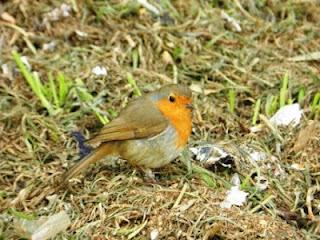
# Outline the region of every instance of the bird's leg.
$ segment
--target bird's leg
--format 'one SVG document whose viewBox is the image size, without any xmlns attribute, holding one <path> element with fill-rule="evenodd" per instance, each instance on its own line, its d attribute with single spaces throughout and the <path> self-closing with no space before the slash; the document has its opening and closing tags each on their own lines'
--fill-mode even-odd
<svg viewBox="0 0 320 240">
<path fill-rule="evenodd" d="M 149 168 L 144 168 L 140 167 L 138 168 L 141 173 L 142 173 L 144 181 L 147 183 L 151 183 L 152 184 L 157 183 L 157 182 L 154 172 Z"/>
<path fill-rule="evenodd" d="M 145 177 L 151 179 L 155 180 L 155 175 L 153 171 L 149 168 L 147 168 L 146 170 L 145 168 L 144 174 L 145 172 Z"/>
</svg>

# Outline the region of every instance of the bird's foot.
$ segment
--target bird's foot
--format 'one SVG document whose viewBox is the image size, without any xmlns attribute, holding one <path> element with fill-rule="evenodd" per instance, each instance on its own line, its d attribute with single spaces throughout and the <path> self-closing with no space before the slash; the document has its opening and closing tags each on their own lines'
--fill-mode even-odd
<svg viewBox="0 0 320 240">
<path fill-rule="evenodd" d="M 153 184 L 157 183 L 156 177 L 154 173 L 151 169 L 147 168 L 148 169 L 144 168 L 139 168 L 140 172 L 142 173 L 144 182 L 149 184 Z"/>
</svg>

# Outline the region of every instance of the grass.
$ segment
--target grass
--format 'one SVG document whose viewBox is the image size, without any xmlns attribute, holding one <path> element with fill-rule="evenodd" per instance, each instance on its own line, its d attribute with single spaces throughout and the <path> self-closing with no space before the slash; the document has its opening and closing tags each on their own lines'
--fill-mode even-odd
<svg viewBox="0 0 320 240">
<path fill-rule="evenodd" d="M 283 78 L 282 82 L 282 86 L 280 90 L 279 97 L 279 108 L 280 108 L 286 105 L 286 103 L 288 96 L 288 85 L 289 77 L 287 72 L 286 72 Z"/>
<path fill-rule="evenodd" d="M 48 84 L 43 84 L 39 78 L 38 74 L 35 72 L 32 73 L 23 62 L 20 55 L 16 51 L 12 51 L 12 55 L 19 69 L 33 92 L 39 99 L 43 107 L 47 109 L 49 115 L 54 115 L 64 110 L 68 111 L 67 107 L 63 108 L 67 103 L 67 98 L 69 94 L 71 94 L 72 90 L 75 89 L 78 96 L 81 101 L 89 106 L 89 107 L 95 114 L 102 124 L 105 124 L 109 122 L 108 118 L 102 115 L 100 110 L 94 105 L 95 99 L 90 93 L 81 80 L 77 78 L 75 81 L 75 84 L 62 73 L 60 71 L 57 75 L 55 79 L 50 71 L 48 74 Z"/>
<path fill-rule="evenodd" d="M 319 113 L 320 107 L 320 92 L 317 92 L 313 98 L 313 100 L 311 106 L 311 110 L 314 114 L 315 113 L 318 111 Z"/>
<path fill-rule="evenodd" d="M 234 89 L 230 89 L 228 93 L 229 110 L 231 114 L 232 112 L 232 115 L 235 111 L 236 101 L 236 93 Z"/>
<path fill-rule="evenodd" d="M 81 79 L 77 78 L 75 81 L 76 85 L 75 89 L 81 102 L 89 106 L 89 109 L 95 114 L 102 124 L 105 124 L 109 122 L 108 118 L 106 116 L 102 115 L 101 110 L 99 110 L 96 106 L 95 102 L 95 98 L 93 97 L 85 86 Z"/>
<path fill-rule="evenodd" d="M 93 0 L 84 2 L 70 1 L 71 11 L 68 17 L 42 24 L 42 15 L 61 5 L 45 1 L 24 5 L 19 1 L 5 1 L 3 10 L 14 16 L 15 22 L 0 21 L 1 42 L 0 47 L 1 54 L 0 65 L 7 64 L 9 71 L 0 73 L 0 200 L 0 239 L 17 239 L 22 236 L 14 223 L 18 219 L 37 219 L 66 209 L 72 223 L 67 230 L 58 234 L 55 239 L 97 238 L 116 239 L 149 239 L 153 230 L 159 230 L 159 239 L 296 239 L 317 239 L 319 234 L 318 216 L 319 146 L 320 127 L 315 127 L 306 134 L 299 134 L 319 121 L 320 111 L 319 73 L 316 63 L 318 59 L 320 8 L 316 3 L 307 4 L 297 1 L 282 3 L 263 1 L 147 1 L 159 9 L 161 16 L 156 16 L 134 2 Z M 196 146 L 208 143 L 219 144 L 232 154 L 235 161 L 232 169 L 207 168 L 187 154 L 162 169 L 156 171 L 157 183 L 148 184 L 138 170 L 122 160 L 112 161 L 101 161 L 76 178 L 67 189 L 56 189 L 56 185 L 62 175 L 79 157 L 78 145 L 71 136 L 72 131 L 81 132 L 88 139 L 113 117 L 134 97 L 168 83 L 178 83 L 195 86 L 193 128 L 189 146 Z M 296 128 L 275 128 L 268 120 L 278 109 L 292 103 L 298 103 L 304 112 L 304 117 Z M 249 193 L 247 203 L 241 207 L 221 209 L 220 204 L 224 199 L 234 173 L 238 173 L 241 179 L 241 189 Z M 232 25 L 221 18 L 222 9 L 241 26 L 242 32 L 236 32 Z M 109 69 L 106 76 L 95 76 L 91 72 L 96 65 Z M 254 162 L 247 150 L 265 153 L 266 159 Z M 259 176 L 268 181 L 268 188 L 260 191 L 256 181 Z M 55 41 L 55 50 L 44 50 L 43 44 Z M 26 56 L 32 66 L 32 70 L 25 65 L 21 56 Z M 294 147 L 298 142 L 306 144 L 297 152 Z M 81 36 L 71 29 L 84 31 L 87 36 Z M 305 170 L 296 170 L 293 164 Z M 259 130 L 251 133 L 252 126 Z"/>
<path fill-rule="evenodd" d="M 48 99 L 50 97 L 52 97 L 48 94 L 49 92 L 45 89 L 46 87 L 40 81 L 39 76 L 35 73 L 31 73 L 21 59 L 21 56 L 15 51 L 13 51 L 12 54 L 13 58 L 15 61 L 19 69 L 28 83 L 34 93 L 40 100 L 42 105 L 47 109 L 49 114 L 52 115 L 56 114 L 59 110 L 54 108 L 54 107 Z M 54 88 L 52 93 L 56 93 L 56 90 L 52 79 L 50 79 L 50 87 Z M 60 102 L 57 102 L 58 105 L 55 107 L 58 107 Z M 64 88 L 65 84 L 63 84 Z"/>
<path fill-rule="evenodd" d="M 139 87 L 138 87 L 136 82 L 132 75 L 133 74 L 127 73 L 127 80 L 129 84 L 133 89 L 133 91 L 136 96 L 140 96 L 142 95 L 140 90 Z"/>
<path fill-rule="evenodd" d="M 289 76 L 287 71 L 283 77 L 281 83 L 281 87 L 279 90 L 279 96 L 273 95 L 268 95 L 264 98 L 260 98 L 256 100 L 253 110 L 252 125 L 256 125 L 261 108 L 261 104 L 265 105 L 264 106 L 264 114 L 269 117 L 270 117 L 280 108 L 293 103 L 296 102 L 301 106 L 305 103 L 306 98 L 305 87 L 300 87 L 298 92 L 297 97 L 289 97 L 293 95 L 291 91 L 290 91 L 288 87 L 289 83 Z M 319 110 L 320 95 L 318 91 L 306 104 L 308 105 L 311 110 L 309 114 L 309 118 L 317 119 L 316 115 Z M 230 94 L 229 92 L 229 110 L 231 109 L 231 105 Z"/>
</svg>

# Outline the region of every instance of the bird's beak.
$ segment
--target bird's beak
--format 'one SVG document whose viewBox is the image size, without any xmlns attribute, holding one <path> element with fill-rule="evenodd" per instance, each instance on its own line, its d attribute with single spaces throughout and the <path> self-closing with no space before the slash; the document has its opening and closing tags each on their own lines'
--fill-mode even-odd
<svg viewBox="0 0 320 240">
<path fill-rule="evenodd" d="M 194 108 L 192 104 L 190 103 L 186 105 L 186 108 L 191 110 L 191 112 Z"/>
</svg>

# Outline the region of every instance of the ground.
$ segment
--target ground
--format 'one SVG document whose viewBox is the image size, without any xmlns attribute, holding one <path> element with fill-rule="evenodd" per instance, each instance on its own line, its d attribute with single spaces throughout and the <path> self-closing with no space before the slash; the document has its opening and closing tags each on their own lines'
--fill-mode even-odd
<svg viewBox="0 0 320 240">
<path fill-rule="evenodd" d="M 27 235 L 21 228 L 21 220 L 37 219 L 42 216 L 49 216 L 64 210 L 72 220 L 69 227 L 55 236 L 55 239 L 149 239 L 151 232 L 158 232 L 158 239 L 318 239 L 320 230 L 319 166 L 320 144 L 319 116 L 320 108 L 319 48 L 320 42 L 320 5 L 315 1 L 263 1 L 217 0 L 207 1 L 179 0 L 148 1 L 159 10 L 159 15 L 134 1 L 28 1 L 3 1 L 0 6 L 0 63 L 2 67 L 0 80 L 0 239 L 16 239 Z M 61 175 L 80 158 L 79 145 L 71 133 L 79 132 L 87 138 L 96 132 L 104 123 L 113 118 L 132 99 L 143 93 L 173 82 L 189 85 L 193 91 L 194 104 L 193 131 L 186 153 L 171 164 L 156 171 L 156 183 L 148 183 L 141 172 L 121 160 L 99 162 L 77 177 L 65 188 L 58 188 Z M 202 165 L 188 154 L 189 147 L 208 143 L 218 144 L 233 153 L 234 166 L 230 169 Z M 304 113 L 299 125 L 273 128 L 268 120 L 281 106 L 298 102 Z M 246 203 L 226 209 L 220 206 L 230 187 L 230 181 L 235 172 L 241 179 L 241 189 L 249 194 Z M 240 153 L 244 148 L 264 153 L 264 160 L 254 162 Z M 254 179 L 262 175 L 268 184 L 266 189 L 260 191 Z M 24 55 L 31 68 L 20 62 Z M 96 66 L 100 67 L 101 75 L 92 72 Z"/>
</svg>

